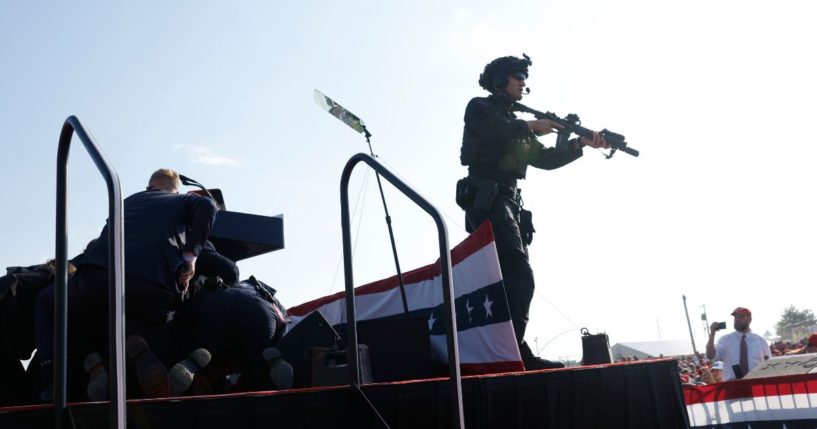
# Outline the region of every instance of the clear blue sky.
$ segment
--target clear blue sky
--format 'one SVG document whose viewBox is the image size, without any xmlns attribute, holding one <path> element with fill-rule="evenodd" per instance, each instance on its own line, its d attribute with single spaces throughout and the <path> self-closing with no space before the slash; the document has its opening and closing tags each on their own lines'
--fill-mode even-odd
<svg viewBox="0 0 817 429">
<path fill-rule="evenodd" d="M 753 328 L 761 333 L 773 326 L 786 305 L 812 309 L 817 210 L 813 201 L 817 147 L 813 134 L 817 70 L 811 58 L 817 31 L 811 22 L 815 9 L 808 1 L 692 1 L 668 4 L 645 1 L 511 2 L 234 2 L 190 1 L 126 3 L 0 1 L 0 145 L 3 155 L 0 266 L 39 264 L 53 254 L 56 144 L 62 122 L 73 113 L 83 120 L 119 172 L 125 196 L 143 188 L 151 171 L 167 166 L 223 191 L 230 210 L 286 217 L 286 249 L 241 263 L 242 275 L 254 274 L 279 289 L 282 300 L 291 306 L 342 289 L 338 182 L 343 165 L 352 154 L 367 151 L 364 138 L 313 105 L 312 90 L 317 88 L 362 117 L 373 134 L 373 147 L 384 162 L 447 214 L 452 245 L 463 238 L 462 213 L 453 202 L 454 183 L 465 173 L 458 160 L 464 106 L 471 97 L 483 94 L 476 81 L 484 64 L 497 56 L 529 54 L 534 63 L 528 85 L 534 90 L 524 102 L 541 110 L 579 113 L 586 127 L 615 129 L 643 154 L 637 159 L 620 154 L 608 161 L 595 151 L 560 171 L 530 171 L 523 188 L 538 231 L 530 252 L 538 284 L 528 335 L 548 358 L 580 356 L 580 341 L 576 327 L 608 332 L 612 342 L 688 338 L 681 297 L 686 293 L 700 349 L 704 340 L 698 316 L 704 304 L 711 320 L 727 320 L 732 307 L 747 306 L 755 312 Z M 376 183 L 360 169 L 353 175 L 352 196 L 362 192 L 355 276 L 360 284 L 394 274 Z M 105 190 L 94 167 L 75 143 L 70 165 L 70 252 L 77 252 L 100 231 L 106 216 Z M 436 260 L 433 223 L 386 186 L 402 267 L 407 270 Z"/>
</svg>

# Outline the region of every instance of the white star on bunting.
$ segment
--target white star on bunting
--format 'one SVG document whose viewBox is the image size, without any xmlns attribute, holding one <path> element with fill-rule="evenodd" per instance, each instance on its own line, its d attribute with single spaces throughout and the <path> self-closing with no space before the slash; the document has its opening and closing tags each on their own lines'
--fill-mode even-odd
<svg viewBox="0 0 817 429">
<path fill-rule="evenodd" d="M 483 301 L 483 305 L 486 311 L 486 319 L 492 317 L 492 313 L 491 309 L 493 302 L 494 301 L 489 300 L 488 294 L 486 292 L 486 297 L 484 303 Z"/>
</svg>

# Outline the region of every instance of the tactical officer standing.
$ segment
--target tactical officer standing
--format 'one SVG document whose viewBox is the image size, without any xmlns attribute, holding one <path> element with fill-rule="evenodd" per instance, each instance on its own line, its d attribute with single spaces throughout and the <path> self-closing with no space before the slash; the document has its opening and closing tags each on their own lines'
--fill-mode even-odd
<svg viewBox="0 0 817 429">
<path fill-rule="evenodd" d="M 551 362 L 534 356 L 524 338 L 534 287 L 533 273 L 529 263 L 527 247 L 531 242 L 534 230 L 529 211 L 522 209 L 521 190 L 517 188 L 517 180 L 525 178 L 528 165 L 548 171 L 561 167 L 581 157 L 583 146 L 608 147 L 605 141 L 595 132 L 592 140 L 583 138 L 572 140 L 566 150 L 546 148 L 535 137 L 553 132 L 561 126 L 547 119 L 525 121 L 517 118 L 514 113 L 514 104 L 522 99 L 531 60 L 526 56 L 522 59 L 511 56 L 498 58 L 487 64 L 479 80 L 480 86 L 492 94 L 487 97 L 476 97 L 469 102 L 465 112 L 463 138 L 460 158 L 462 165 L 468 166 L 468 176 L 457 183 L 457 203 L 465 210 L 467 231 L 471 232 L 488 219 L 492 224 L 501 270 L 508 298 L 511 317 L 523 361 L 527 369 L 559 368 L 565 366 L 558 362 Z"/>
</svg>

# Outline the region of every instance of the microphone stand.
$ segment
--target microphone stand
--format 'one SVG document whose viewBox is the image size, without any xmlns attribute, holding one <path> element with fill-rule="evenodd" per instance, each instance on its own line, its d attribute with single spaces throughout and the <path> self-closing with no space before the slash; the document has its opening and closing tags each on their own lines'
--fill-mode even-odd
<svg viewBox="0 0 817 429">
<path fill-rule="evenodd" d="M 399 262 L 393 230 L 390 216 L 388 210 L 381 182 L 379 173 L 376 172 L 376 178 L 385 214 L 385 219 L 388 229 L 397 275 L 404 313 L 405 317 L 409 318 L 409 313 L 403 278 Z M 373 152 L 370 140 L 371 135 L 366 126 L 361 124 L 370 152 L 373 158 L 377 157 Z"/>
<path fill-rule="evenodd" d="M 314 100 L 319 107 L 343 122 L 357 132 L 364 134 L 372 157 L 376 158 L 371 146 L 370 137 L 372 136 L 361 119 L 347 110 L 342 106 L 316 89 L 314 92 Z M 390 217 L 386 203 L 379 173 L 376 172 L 376 176 L 379 190 L 385 213 L 385 218 L 388 229 L 399 285 L 404 313 L 405 317 L 409 317 L 409 313 L 403 278 L 400 266 Z"/>
<path fill-rule="evenodd" d="M 209 196 L 214 202 L 219 210 L 224 210 L 225 208 L 218 201 L 209 191 L 209 190 L 197 181 L 183 175 L 179 175 L 180 180 L 183 185 L 188 186 L 194 186 L 199 188 Z"/>
<path fill-rule="evenodd" d="M 366 139 L 372 157 L 377 158 L 373 152 L 370 140 L 371 135 L 363 123 L 359 118 L 325 95 L 316 89 L 314 92 L 314 98 L 319 107 L 331 114 L 359 133 L 363 133 Z M 408 306 L 401 272 L 389 213 L 387 207 L 379 173 L 376 172 L 377 181 L 385 213 L 385 217 L 389 233 L 397 274 L 405 317 L 408 318 Z M 368 399 L 357 383 L 354 381 L 353 386 L 358 394 L 377 418 L 381 426 L 388 429 L 389 425 L 385 421 L 374 406 Z M 360 365 L 356 357 L 350 363 L 354 363 L 357 367 L 352 371 L 360 371 Z M 351 358 L 359 351 L 348 351 L 348 343 L 347 346 L 347 352 Z M 352 302 L 352 312 L 355 306 Z M 352 315 L 354 321 L 354 313 Z"/>
</svg>

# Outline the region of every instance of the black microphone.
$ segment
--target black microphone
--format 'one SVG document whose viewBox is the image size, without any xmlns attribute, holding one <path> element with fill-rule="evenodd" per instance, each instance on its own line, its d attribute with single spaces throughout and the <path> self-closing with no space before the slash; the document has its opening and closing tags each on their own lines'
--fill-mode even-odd
<svg viewBox="0 0 817 429">
<path fill-rule="evenodd" d="M 179 176 L 181 183 L 187 186 L 194 186 L 199 183 L 198 182 L 185 176 L 180 174 Z"/>
<path fill-rule="evenodd" d="M 207 188 L 200 183 L 186 176 L 179 174 L 179 178 L 182 184 L 188 186 L 192 186 L 200 188 L 201 190 L 215 202 L 219 210 L 225 209 L 225 206 L 216 199 L 210 192 Z"/>
<path fill-rule="evenodd" d="M 530 94 L 531 90 L 529 87 L 526 87 L 525 90 L 526 90 L 526 94 Z"/>
</svg>

